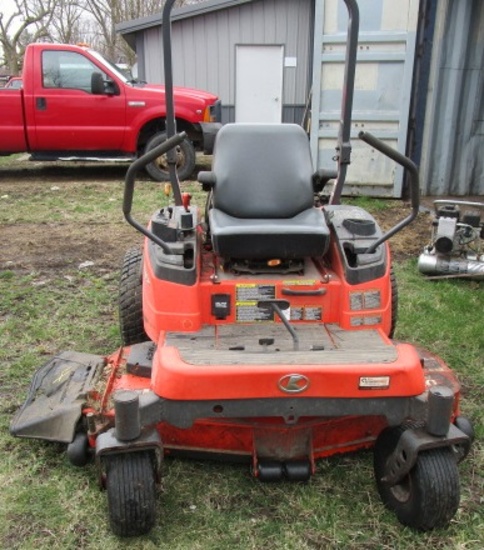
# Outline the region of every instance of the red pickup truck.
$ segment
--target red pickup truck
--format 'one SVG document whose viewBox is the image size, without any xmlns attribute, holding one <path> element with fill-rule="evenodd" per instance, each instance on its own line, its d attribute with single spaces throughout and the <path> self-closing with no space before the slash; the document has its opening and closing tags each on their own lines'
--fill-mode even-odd
<svg viewBox="0 0 484 550">
<path fill-rule="evenodd" d="M 128 79 L 119 69 L 93 50 L 83 46 L 38 43 L 27 46 L 22 75 L 22 89 L 3 88 L 0 92 L 0 156 L 27 151 L 37 160 L 133 159 L 156 146 L 165 139 L 165 97 L 164 86 L 147 84 Z M 217 96 L 200 90 L 184 88 L 174 88 L 177 131 L 185 131 L 189 138 L 179 147 L 177 159 L 179 179 L 185 179 L 191 175 L 195 166 L 195 150 L 201 150 L 210 155 L 216 133 L 220 126 L 221 106 Z M 158 182 L 169 178 L 164 156 L 147 165 L 148 174 Z"/>
</svg>

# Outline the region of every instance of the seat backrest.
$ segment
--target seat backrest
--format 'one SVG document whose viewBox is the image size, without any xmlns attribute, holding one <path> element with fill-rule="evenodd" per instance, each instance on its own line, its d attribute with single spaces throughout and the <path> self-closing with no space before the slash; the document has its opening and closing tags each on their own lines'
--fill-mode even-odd
<svg viewBox="0 0 484 550">
<path fill-rule="evenodd" d="M 313 168 L 308 138 L 300 126 L 293 124 L 227 124 L 217 134 L 214 151 L 213 171 L 216 181 L 213 198 L 213 206 L 229 215 L 239 218 L 263 219 L 268 218 L 290 218 L 313 206 L 313 191 L 312 182 Z"/>
</svg>

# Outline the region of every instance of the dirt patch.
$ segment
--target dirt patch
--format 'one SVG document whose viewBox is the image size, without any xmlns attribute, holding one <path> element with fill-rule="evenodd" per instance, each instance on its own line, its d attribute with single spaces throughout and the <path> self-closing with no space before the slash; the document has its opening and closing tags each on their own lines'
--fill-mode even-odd
<svg viewBox="0 0 484 550">
<path fill-rule="evenodd" d="M 127 226 L 101 224 L 97 225 L 89 224 L 72 226 L 65 224 L 22 224 L 2 226 L 3 240 L 0 267 L 20 271 L 46 271 L 55 269 L 76 268 L 88 262 L 93 262 L 96 267 L 101 270 L 109 270 L 114 267 L 118 267 L 125 250 L 141 240 L 131 227 Z"/>
<path fill-rule="evenodd" d="M 138 234 L 126 223 L 100 219 L 98 223 L 77 221 L 73 222 L 36 222 L 2 223 L 1 230 L 0 269 L 9 269 L 20 273 L 33 271 L 42 273 L 54 270 L 73 269 L 86 262 L 94 262 L 95 267 L 101 271 L 111 270 L 119 266 L 125 250 L 141 240 Z M 91 186 L 104 185 L 110 182 L 122 182 L 126 169 L 126 165 L 82 165 L 55 163 L 43 164 L 26 162 L 24 159 L 14 161 L 7 167 L 0 168 L 0 205 L 5 209 L 9 197 L 14 196 L 19 199 L 32 202 L 32 209 L 35 209 L 36 198 L 48 188 L 59 185 L 77 187 L 84 182 Z"/>
<path fill-rule="evenodd" d="M 393 258 L 399 260 L 411 258 L 417 258 L 423 248 L 430 240 L 432 217 L 429 210 L 422 210 L 411 224 L 395 235 L 390 240 L 390 246 Z M 373 213 L 383 231 L 386 231 L 393 227 L 397 222 L 406 218 L 410 213 L 410 204 L 399 201 L 391 201 L 389 207 Z"/>
<path fill-rule="evenodd" d="M 93 262 L 96 268 L 103 271 L 118 268 L 126 250 L 141 241 L 140 235 L 125 222 L 102 220 L 96 223 L 77 221 L 71 223 L 67 222 L 19 223 L 2 225 L 2 245 L 0 255 L 0 269 L 9 269 L 19 272 L 44 271 L 76 268 L 86 262 Z M 0 197 L 14 193 L 25 197 L 32 196 L 49 186 L 88 183 L 92 189 L 97 184 L 104 186 L 110 182 L 123 182 L 126 165 L 68 164 L 57 163 L 41 164 L 18 160 L 0 169 Z M 431 216 L 428 209 L 424 209 L 413 223 L 390 240 L 394 259 L 416 258 L 430 238 Z M 391 200 L 385 209 L 375 210 L 374 215 L 383 229 L 387 230 L 410 213 L 410 204 Z M 427 199 L 426 204 L 432 206 Z"/>
</svg>

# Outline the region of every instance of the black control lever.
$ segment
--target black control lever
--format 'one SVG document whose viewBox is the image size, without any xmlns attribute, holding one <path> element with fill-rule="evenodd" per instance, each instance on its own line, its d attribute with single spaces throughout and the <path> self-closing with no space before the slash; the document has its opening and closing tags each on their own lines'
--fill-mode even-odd
<svg viewBox="0 0 484 550">
<path fill-rule="evenodd" d="M 156 147 L 134 161 L 130 166 L 126 174 L 125 179 L 123 206 L 123 212 L 126 220 L 136 229 L 162 248 L 166 254 L 173 254 L 172 250 L 167 243 L 155 235 L 148 229 L 139 223 L 131 216 L 131 212 L 134 193 L 135 179 L 138 172 L 147 165 L 159 156 L 164 154 L 183 142 L 186 137 L 186 132 L 181 132 L 168 139 Z"/>
<path fill-rule="evenodd" d="M 297 334 L 295 330 L 284 315 L 283 310 L 289 309 L 290 304 L 287 300 L 275 299 L 268 299 L 266 300 L 261 300 L 257 302 L 257 306 L 261 308 L 264 307 L 270 307 L 280 319 L 288 331 L 291 335 L 293 339 L 293 347 L 294 351 L 299 351 L 299 339 Z"/>
<path fill-rule="evenodd" d="M 417 217 L 419 209 L 419 193 L 420 193 L 418 169 L 416 165 L 412 160 L 405 156 L 371 134 L 363 131 L 357 135 L 360 139 L 368 144 L 399 164 L 407 170 L 410 176 L 410 186 L 412 211 L 408 217 L 401 221 L 388 231 L 384 235 L 365 250 L 364 254 L 370 254 L 374 252 L 378 246 L 408 225 Z"/>
</svg>

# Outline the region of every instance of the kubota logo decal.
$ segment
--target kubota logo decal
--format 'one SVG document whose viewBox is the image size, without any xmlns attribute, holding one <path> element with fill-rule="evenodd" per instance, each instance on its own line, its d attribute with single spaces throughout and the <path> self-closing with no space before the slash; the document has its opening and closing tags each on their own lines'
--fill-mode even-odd
<svg viewBox="0 0 484 550">
<path fill-rule="evenodd" d="M 279 381 L 278 384 L 279 389 L 284 392 L 292 394 L 295 393 L 300 393 L 304 391 L 309 387 L 310 383 L 309 379 L 305 376 L 300 374 L 291 374 L 283 376 Z"/>
</svg>

